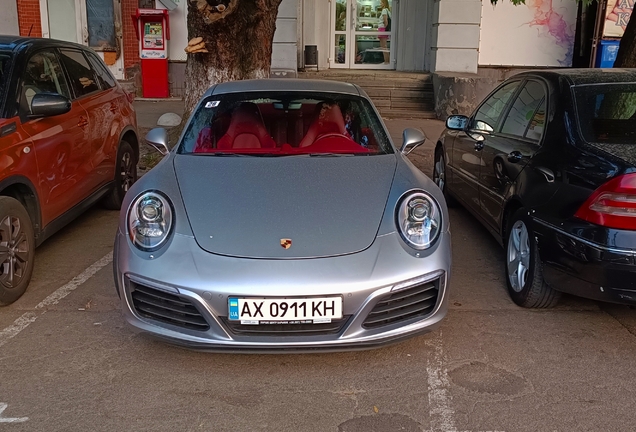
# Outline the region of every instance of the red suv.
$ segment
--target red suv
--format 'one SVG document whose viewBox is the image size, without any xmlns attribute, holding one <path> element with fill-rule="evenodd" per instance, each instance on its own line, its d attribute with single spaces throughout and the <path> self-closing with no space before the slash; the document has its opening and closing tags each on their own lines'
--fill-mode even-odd
<svg viewBox="0 0 636 432">
<path fill-rule="evenodd" d="M 30 280 L 34 263 L 34 248 L 96 202 L 102 201 L 107 208 L 119 209 L 124 195 L 137 178 L 137 163 L 139 154 L 135 112 L 132 105 L 132 96 L 126 93 L 94 52 L 81 45 L 48 39 L 21 38 L 12 36 L 0 36 L 0 305 L 11 304 L 23 294 Z"/>
</svg>

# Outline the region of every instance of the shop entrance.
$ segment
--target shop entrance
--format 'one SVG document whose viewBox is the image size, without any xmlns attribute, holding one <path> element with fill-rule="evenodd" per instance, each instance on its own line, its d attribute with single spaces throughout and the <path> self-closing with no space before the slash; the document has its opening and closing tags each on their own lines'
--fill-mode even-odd
<svg viewBox="0 0 636 432">
<path fill-rule="evenodd" d="M 330 68 L 371 69 L 395 69 L 395 44 L 394 40 L 398 2 L 393 0 L 336 0 L 331 2 L 331 18 L 330 22 L 332 47 L 330 51 Z"/>
</svg>

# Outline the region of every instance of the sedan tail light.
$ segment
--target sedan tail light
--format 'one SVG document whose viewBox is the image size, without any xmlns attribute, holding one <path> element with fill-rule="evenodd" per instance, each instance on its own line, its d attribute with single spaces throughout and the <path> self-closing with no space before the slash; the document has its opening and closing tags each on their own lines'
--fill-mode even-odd
<svg viewBox="0 0 636 432">
<path fill-rule="evenodd" d="M 627 174 L 616 177 L 599 187 L 577 211 L 575 216 L 586 221 L 606 227 L 631 230 L 636 230 L 636 174 Z"/>
</svg>

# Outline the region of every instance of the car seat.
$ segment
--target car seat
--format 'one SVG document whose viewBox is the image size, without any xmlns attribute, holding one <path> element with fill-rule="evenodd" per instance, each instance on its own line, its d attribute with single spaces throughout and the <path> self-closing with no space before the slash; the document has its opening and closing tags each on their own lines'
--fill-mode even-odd
<svg viewBox="0 0 636 432">
<path fill-rule="evenodd" d="M 341 110 L 337 104 L 329 104 L 322 102 L 316 105 L 315 118 L 304 137 L 300 142 L 299 147 L 305 147 L 313 144 L 316 139 L 325 134 L 337 134 L 346 135 L 346 132 L 344 120 Z"/>
<path fill-rule="evenodd" d="M 276 144 L 265 128 L 260 112 L 256 104 L 244 102 L 239 105 L 234 111 L 227 132 L 218 142 L 217 149 L 244 149 L 267 148 L 275 148 Z"/>
</svg>

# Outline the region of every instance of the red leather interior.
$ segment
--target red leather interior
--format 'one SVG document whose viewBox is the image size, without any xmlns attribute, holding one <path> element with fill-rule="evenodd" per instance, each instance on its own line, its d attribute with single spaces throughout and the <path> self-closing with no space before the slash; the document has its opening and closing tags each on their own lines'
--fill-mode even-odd
<svg viewBox="0 0 636 432">
<path fill-rule="evenodd" d="M 217 147 L 219 149 L 268 148 L 272 148 L 276 147 L 275 141 L 272 139 L 264 125 L 263 121 L 257 106 L 253 103 L 243 103 L 234 110 L 230 124 L 226 133 L 219 141 Z"/>
<path fill-rule="evenodd" d="M 326 134 L 346 134 L 344 119 L 341 111 L 337 104 L 329 105 L 325 103 L 321 103 L 316 105 L 316 117 L 304 137 L 300 142 L 299 147 L 303 147 L 310 146 L 319 136 Z"/>
</svg>

